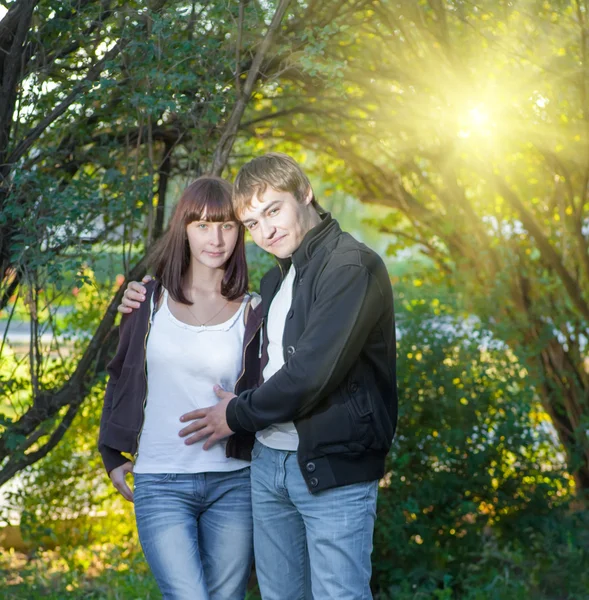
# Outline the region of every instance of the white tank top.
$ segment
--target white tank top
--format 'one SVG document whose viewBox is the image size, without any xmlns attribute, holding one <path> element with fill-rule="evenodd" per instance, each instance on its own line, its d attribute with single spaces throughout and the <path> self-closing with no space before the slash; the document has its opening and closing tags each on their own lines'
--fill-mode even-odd
<svg viewBox="0 0 589 600">
<path fill-rule="evenodd" d="M 136 473 L 194 473 L 237 470 L 249 466 L 249 462 L 226 457 L 225 452 L 226 441 L 216 444 L 207 451 L 203 450 L 204 441 L 188 446 L 178 434 L 187 425 L 178 419 L 184 413 L 216 404 L 218 399 L 213 390 L 213 385 L 220 384 L 225 390 L 233 391 L 242 368 L 242 354 L 244 331 L 244 311 L 249 295 L 245 297 L 240 307 L 232 317 L 224 323 L 208 326 L 195 326 L 184 323 L 174 317 L 168 308 L 168 292 L 164 290 L 162 305 L 153 318 L 146 349 L 148 387 L 143 428 L 140 436 L 137 459 L 134 468 Z"/>
</svg>

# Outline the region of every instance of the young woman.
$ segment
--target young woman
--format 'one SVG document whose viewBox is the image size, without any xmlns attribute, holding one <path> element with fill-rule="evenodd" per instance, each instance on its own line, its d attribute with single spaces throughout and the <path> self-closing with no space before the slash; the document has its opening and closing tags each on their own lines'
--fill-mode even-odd
<svg viewBox="0 0 589 600">
<path fill-rule="evenodd" d="M 216 403 L 215 384 L 237 392 L 257 385 L 260 315 L 252 306 L 257 301 L 248 295 L 243 226 L 236 221 L 232 208 L 230 183 L 215 177 L 200 177 L 183 192 L 166 233 L 151 255 L 156 278 L 146 285 L 146 300 L 139 309 L 122 317 L 118 350 L 108 369 L 109 374 L 100 429 L 99 448 L 112 483 L 127 500 L 134 501 L 139 538 L 147 560 L 164 598 L 176 600 L 233 600 L 244 598 L 252 560 L 252 527 L 249 466 L 253 436 L 236 436 L 205 451 L 202 442 L 188 446 L 179 435 L 181 414 Z M 132 471 L 134 478 L 134 493 L 126 484 L 125 475 Z M 121 453 L 136 455 L 134 464 Z"/>
</svg>

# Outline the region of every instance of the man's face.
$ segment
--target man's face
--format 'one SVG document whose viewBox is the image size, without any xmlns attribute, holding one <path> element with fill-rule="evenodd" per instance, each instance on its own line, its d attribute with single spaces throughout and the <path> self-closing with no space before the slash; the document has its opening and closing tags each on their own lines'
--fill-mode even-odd
<svg viewBox="0 0 589 600">
<path fill-rule="evenodd" d="M 313 195 L 310 189 L 304 202 L 298 202 L 291 192 L 278 191 L 268 186 L 265 191 L 254 195 L 250 203 L 244 211 L 239 215 L 241 220 L 250 232 L 255 243 L 263 249 L 279 258 L 288 258 L 297 250 L 306 234 L 319 220 L 317 213 L 311 203 Z"/>
</svg>

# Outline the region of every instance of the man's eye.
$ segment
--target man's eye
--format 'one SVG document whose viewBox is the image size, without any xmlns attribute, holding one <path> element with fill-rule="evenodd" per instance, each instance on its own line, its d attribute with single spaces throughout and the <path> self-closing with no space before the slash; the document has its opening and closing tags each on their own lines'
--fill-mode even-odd
<svg viewBox="0 0 589 600">
<path fill-rule="evenodd" d="M 246 225 L 246 228 L 247 226 L 248 230 L 252 230 L 253 229 L 257 226 L 257 222 L 251 222 Z"/>
<path fill-rule="evenodd" d="M 273 216 L 279 212 L 279 210 L 278 208 L 274 208 L 269 211 L 269 215 L 272 216 Z"/>
</svg>

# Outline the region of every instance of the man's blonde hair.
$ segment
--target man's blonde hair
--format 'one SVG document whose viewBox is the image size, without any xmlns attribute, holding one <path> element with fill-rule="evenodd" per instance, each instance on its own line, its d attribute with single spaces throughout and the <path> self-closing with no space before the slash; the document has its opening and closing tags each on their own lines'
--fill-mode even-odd
<svg viewBox="0 0 589 600">
<path fill-rule="evenodd" d="M 244 165 L 238 173 L 234 183 L 233 194 L 233 204 L 235 213 L 239 217 L 251 202 L 254 196 L 262 194 L 269 187 L 281 192 L 290 192 L 298 202 L 303 202 L 312 188 L 309 180 L 295 160 L 286 154 L 273 152 L 253 159 Z M 313 205 L 319 209 L 313 196 Z"/>
</svg>

